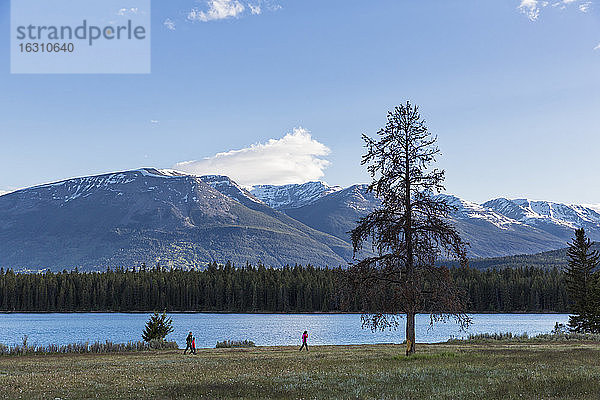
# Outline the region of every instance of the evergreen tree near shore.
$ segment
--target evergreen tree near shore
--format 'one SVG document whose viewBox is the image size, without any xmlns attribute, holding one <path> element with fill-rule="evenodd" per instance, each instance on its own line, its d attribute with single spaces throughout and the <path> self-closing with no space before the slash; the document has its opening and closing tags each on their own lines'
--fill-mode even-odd
<svg viewBox="0 0 600 400">
<path fill-rule="evenodd" d="M 158 312 L 154 312 L 150 317 L 146 324 L 145 328 L 142 334 L 143 341 L 149 342 L 153 340 L 164 340 L 166 336 L 174 330 L 172 320 L 172 318 L 166 316 L 166 312 L 159 314 Z"/>
<path fill-rule="evenodd" d="M 575 230 L 575 237 L 569 247 L 567 253 L 569 261 L 568 267 L 566 271 L 566 276 L 567 288 L 571 302 L 571 311 L 574 315 L 569 316 L 569 326 L 572 331 L 580 333 L 600 333 L 600 284 L 597 271 L 595 271 L 599 263 L 600 256 L 597 251 L 591 250 L 592 244 L 590 240 L 586 237 L 584 229 L 583 228 Z"/>
</svg>

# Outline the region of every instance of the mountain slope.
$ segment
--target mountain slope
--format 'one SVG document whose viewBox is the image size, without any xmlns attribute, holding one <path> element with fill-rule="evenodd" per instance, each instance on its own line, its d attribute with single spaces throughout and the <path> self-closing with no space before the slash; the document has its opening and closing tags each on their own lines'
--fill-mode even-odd
<svg viewBox="0 0 600 400">
<path fill-rule="evenodd" d="M 239 264 L 261 261 L 268 265 L 279 266 L 290 263 L 311 263 L 315 265 L 344 265 L 351 250 L 348 244 L 331 236 L 318 232 L 275 212 L 256 200 L 253 209 L 217 190 L 199 178 L 171 171 L 144 169 L 73 179 L 17 191 L 0 197 L 0 265 L 15 268 L 48 268 L 57 269 L 77 267 L 87 269 L 134 265 L 144 262 L 151 265 L 158 259 L 164 264 L 178 266 L 201 265 L 214 260 L 220 262 L 230 260 Z"/>
<path fill-rule="evenodd" d="M 309 226 L 337 237 L 350 243 L 350 236 L 348 232 L 355 228 L 359 219 L 380 206 L 380 203 L 372 193 L 367 193 L 367 185 L 355 185 L 350 187 L 324 196 L 309 204 L 300 207 L 283 210 L 287 215 Z"/>
<path fill-rule="evenodd" d="M 451 215 L 450 220 L 470 245 L 469 250 L 469 257 L 496 257 L 517 254 L 530 254 L 565 247 L 566 240 L 538 227 L 528 225 L 504 215 L 488 207 L 463 200 L 457 197 L 448 195 L 438 195 L 457 209 Z M 328 233 L 344 240 L 350 243 L 349 231 L 353 229 L 360 218 L 380 206 L 380 201 L 371 193 L 367 193 L 367 185 L 355 185 L 348 188 L 325 195 L 303 206 L 282 210 L 289 216 L 315 229 Z"/>
<path fill-rule="evenodd" d="M 533 202 L 526 200 L 516 200 L 496 199 L 481 205 L 448 195 L 437 195 L 456 208 L 449 218 L 469 244 L 469 256 L 474 258 L 481 257 L 498 257 L 519 254 L 531 254 L 563 248 L 573 235 L 573 230 L 578 227 L 584 227 L 593 240 L 600 240 L 600 215 L 594 207 L 572 206 L 546 202 Z M 348 232 L 355 227 L 358 220 L 381 204 L 372 194 L 366 193 L 366 185 L 356 185 L 349 188 L 325 194 L 298 207 L 288 207 L 281 210 L 291 217 L 313 228 L 330 234 L 349 242 Z M 270 197 L 260 197 L 264 194 L 258 191 L 255 195 L 264 201 L 270 201 Z M 275 187 L 272 192 L 279 192 Z"/>
<path fill-rule="evenodd" d="M 328 231 L 306 224 L 268 206 L 262 201 L 253 196 L 251 193 L 242 188 L 229 178 L 225 176 L 212 175 L 199 177 L 202 181 L 208 184 L 226 196 L 231 198 L 251 209 L 271 217 L 286 225 L 307 233 L 315 240 L 326 245 L 342 258 L 348 260 L 352 260 L 352 252 L 347 242 Z"/>
<path fill-rule="evenodd" d="M 460 199 L 454 196 L 446 195 L 437 195 L 456 208 L 451 214 L 451 221 L 461 234 L 464 240 L 469 243 L 469 257 L 495 257 L 518 254 L 530 254 L 565 247 L 566 241 L 547 232 L 520 222 L 497 212 L 490 208 Z"/>
</svg>

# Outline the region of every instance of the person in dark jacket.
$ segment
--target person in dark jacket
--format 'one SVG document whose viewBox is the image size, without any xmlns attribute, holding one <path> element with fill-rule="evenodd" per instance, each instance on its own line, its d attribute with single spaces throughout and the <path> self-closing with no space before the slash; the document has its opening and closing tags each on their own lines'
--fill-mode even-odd
<svg viewBox="0 0 600 400">
<path fill-rule="evenodd" d="M 186 339 L 186 350 L 185 348 L 184 353 L 185 355 L 188 349 L 189 349 L 191 354 L 193 352 L 192 347 L 192 341 L 193 339 L 192 332 L 190 331 Z"/>
</svg>

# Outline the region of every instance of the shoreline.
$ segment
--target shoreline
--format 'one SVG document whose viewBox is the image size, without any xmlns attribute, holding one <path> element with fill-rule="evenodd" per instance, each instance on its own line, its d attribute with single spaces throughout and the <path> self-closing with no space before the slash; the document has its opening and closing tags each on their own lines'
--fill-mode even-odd
<svg viewBox="0 0 600 400">
<path fill-rule="evenodd" d="M 307 312 L 284 312 L 262 311 L 249 312 L 231 311 L 165 311 L 169 314 L 210 314 L 225 315 L 229 314 L 234 315 L 355 315 L 362 315 L 362 312 L 347 312 L 337 311 L 325 312 L 321 311 Z M 115 311 L 109 310 L 107 311 L 0 311 L 0 315 L 23 314 L 150 314 L 156 311 Z M 472 311 L 468 311 L 464 314 L 471 315 L 477 314 L 492 315 L 570 315 L 570 312 L 546 311 L 539 311 L 535 312 L 523 311 L 501 312 L 493 312 L 489 311 L 485 312 Z M 431 313 L 418 313 L 422 315 L 427 315 Z"/>
</svg>

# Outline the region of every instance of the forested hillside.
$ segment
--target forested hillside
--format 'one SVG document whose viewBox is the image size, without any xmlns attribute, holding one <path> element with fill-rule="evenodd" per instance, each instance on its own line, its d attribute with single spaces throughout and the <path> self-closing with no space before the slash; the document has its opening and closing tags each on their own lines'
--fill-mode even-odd
<svg viewBox="0 0 600 400">
<path fill-rule="evenodd" d="M 41 274 L 16 274 L 11 270 L 0 269 L 0 311 L 151 311 L 156 310 L 179 311 L 252 312 L 321 312 L 340 311 L 338 292 L 338 277 L 343 273 L 342 269 L 326 269 L 296 266 L 279 269 L 267 268 L 261 265 L 236 268 L 229 263 L 224 266 L 212 264 L 204 271 L 172 269 L 168 270 L 161 267 L 141 268 L 135 270 L 108 270 L 100 273 L 75 271 L 58 273 L 49 272 Z M 485 271 L 467 268 L 456 268 L 450 270 L 457 283 L 467 291 L 470 312 L 566 312 L 568 303 L 563 273 L 557 269 L 521 268 L 492 269 Z M 355 300 L 349 311 L 361 311 L 359 298 Z"/>
<path fill-rule="evenodd" d="M 549 251 L 530 255 L 528 254 L 500 257 L 472 259 L 469 262 L 469 266 L 474 269 L 485 270 L 492 268 L 500 269 L 507 268 L 513 268 L 528 267 L 539 268 L 549 270 L 554 268 L 563 269 L 567 266 L 567 248 Z M 454 267 L 459 267 L 457 262 L 449 261 L 439 263 Z M 591 249 L 600 250 L 600 243 L 595 243 Z"/>
</svg>

